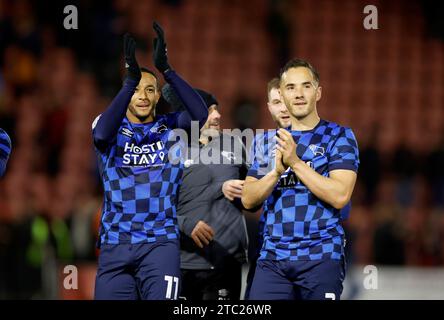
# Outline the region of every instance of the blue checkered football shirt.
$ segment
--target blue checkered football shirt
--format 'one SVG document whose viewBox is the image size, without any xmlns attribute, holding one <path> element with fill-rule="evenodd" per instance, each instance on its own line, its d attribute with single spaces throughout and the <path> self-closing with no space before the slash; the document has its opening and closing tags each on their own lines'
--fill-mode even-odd
<svg viewBox="0 0 444 320">
<path fill-rule="evenodd" d="M 6 170 L 6 166 L 11 152 L 11 141 L 8 135 L 4 130 L 0 128 L 0 178 L 4 174 Z"/>
<path fill-rule="evenodd" d="M 178 231 L 175 205 L 179 183 L 181 179 L 183 168 L 180 145 L 173 141 L 168 141 L 173 129 L 177 127 L 177 120 L 180 113 L 171 113 L 165 115 L 157 116 L 153 122 L 145 124 L 138 124 L 132 123 L 125 117 L 118 131 L 116 142 L 110 145 L 104 150 L 95 149 L 98 157 L 100 175 L 102 177 L 105 194 L 100 237 L 100 244 L 114 244 L 152 242 L 169 239 L 177 239 Z M 168 154 L 170 150 L 173 156 L 175 163 L 168 161 Z M 174 151 L 170 149 L 175 145 Z"/>
<path fill-rule="evenodd" d="M 341 218 L 341 211 L 320 200 L 303 184 L 299 180 L 292 170 L 288 169 L 281 177 L 270 196 L 266 200 L 264 204 L 264 215 L 266 220 L 264 231 L 264 240 L 259 259 L 284 260 L 305 260 L 340 259 L 344 252 L 344 230 L 340 224 Z M 311 130 L 303 131 L 290 131 L 297 145 L 297 155 L 320 175 L 328 177 L 331 170 L 342 169 L 351 170 L 357 172 L 359 164 L 359 153 L 356 139 L 351 129 L 321 119 L 317 126 Z M 254 156 L 248 175 L 260 179 L 274 168 L 275 141 L 276 129 L 256 137 L 254 144 Z"/>
</svg>

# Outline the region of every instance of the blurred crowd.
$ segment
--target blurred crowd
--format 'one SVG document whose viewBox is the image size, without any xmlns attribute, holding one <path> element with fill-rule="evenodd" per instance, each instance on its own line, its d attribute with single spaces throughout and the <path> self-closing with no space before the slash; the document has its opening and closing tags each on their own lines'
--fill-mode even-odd
<svg viewBox="0 0 444 320">
<path fill-rule="evenodd" d="M 22 298 L 57 297 L 51 284 L 58 280 L 48 276 L 48 270 L 57 270 L 57 263 L 95 262 L 96 257 L 95 244 L 102 200 L 102 192 L 91 139 L 91 122 L 105 108 L 120 87 L 123 71 L 121 52 L 121 35 L 130 30 L 136 37 L 148 39 L 140 45 L 139 51 L 147 62 L 150 56 L 149 33 L 151 21 L 146 21 L 136 15 L 139 1 L 70 1 L 79 8 L 80 30 L 67 31 L 63 27 L 63 1 L 46 6 L 37 1 L 23 0 L 0 0 L 0 127 L 6 130 L 12 139 L 13 149 L 7 172 L 0 182 L 0 298 Z M 360 146 L 361 164 L 357 186 L 353 198 L 353 207 L 350 219 L 346 223 L 353 262 L 360 263 L 430 266 L 444 264 L 444 133 L 431 147 L 413 149 L 400 140 L 394 149 L 381 150 L 376 143 L 385 132 L 376 126 L 368 132 L 356 132 Z M 289 54 L 286 44 L 286 18 L 274 1 L 270 1 L 269 34 L 276 42 L 279 61 L 288 59 Z M 164 14 L 187 1 L 159 1 L 154 1 Z M 263 87 L 263 97 L 266 97 L 266 82 L 257 84 Z M 248 110 L 266 107 L 250 104 Z M 224 106 L 225 110 L 234 110 L 233 106 Z M 258 113 L 258 118 L 268 113 Z"/>
<path fill-rule="evenodd" d="M 384 134 L 375 128 L 373 132 L 362 136 L 367 138 L 360 141 L 360 156 L 361 164 L 356 187 L 354 192 L 352 213 L 346 225 L 349 229 L 353 249 L 352 260 L 363 265 L 368 263 L 392 265 L 435 266 L 444 264 L 444 171 L 442 165 L 444 161 L 444 135 L 426 152 L 421 152 L 416 149 L 407 148 L 401 141 L 394 150 L 382 151 L 377 148 L 377 135 Z"/>
<path fill-rule="evenodd" d="M 28 1 L 0 1 L 0 42 L 1 62 L 0 85 L 0 124 L 11 136 L 13 147 L 7 173 L 0 183 L 0 296 L 27 298 L 43 295 L 47 297 L 50 293 L 42 292 L 40 288 L 52 288 L 42 275 L 42 270 L 58 259 L 71 262 L 80 259 L 95 260 L 94 244 L 97 225 L 96 217 L 101 205 L 101 191 L 97 181 L 94 155 L 92 151 L 90 130 L 93 119 L 107 103 L 96 84 L 97 79 L 92 70 L 81 68 L 76 49 L 60 45 L 58 30 L 43 22 L 46 17 L 36 11 L 37 5 Z"/>
</svg>

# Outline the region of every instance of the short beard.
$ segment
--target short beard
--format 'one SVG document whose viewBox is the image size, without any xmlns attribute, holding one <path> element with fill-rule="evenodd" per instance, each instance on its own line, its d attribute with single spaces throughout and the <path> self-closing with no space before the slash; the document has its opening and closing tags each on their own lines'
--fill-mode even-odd
<svg viewBox="0 0 444 320">
<path fill-rule="evenodd" d="M 308 108 L 304 114 L 302 114 L 296 115 L 290 112 L 291 116 L 292 116 L 296 119 L 300 121 L 301 120 L 302 120 L 308 116 L 313 112 L 314 108 L 311 110 L 310 111 L 310 106 L 308 106 Z"/>
<path fill-rule="evenodd" d="M 148 119 L 150 115 L 146 116 L 142 116 L 136 115 L 136 118 L 141 122 L 145 122 L 146 119 Z"/>
<path fill-rule="evenodd" d="M 308 116 L 310 114 L 308 113 L 307 114 L 296 116 L 294 115 L 292 116 L 298 120 L 302 120 Z"/>
<path fill-rule="evenodd" d="M 151 116 L 155 117 L 155 105 L 154 105 L 152 110 L 150 111 L 148 115 L 144 116 L 137 114 L 135 107 L 131 106 L 130 108 L 129 106 L 129 112 L 141 122 L 144 122 Z"/>
<path fill-rule="evenodd" d="M 291 120 L 290 123 L 288 125 L 284 125 L 283 121 L 279 120 L 276 121 L 279 127 L 282 128 L 288 128 L 286 127 L 291 126 Z"/>
</svg>

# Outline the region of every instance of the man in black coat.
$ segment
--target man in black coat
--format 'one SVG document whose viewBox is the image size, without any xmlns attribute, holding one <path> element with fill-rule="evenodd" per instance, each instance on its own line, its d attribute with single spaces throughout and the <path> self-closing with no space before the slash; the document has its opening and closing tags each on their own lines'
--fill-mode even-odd
<svg viewBox="0 0 444 320">
<path fill-rule="evenodd" d="M 180 296 L 192 301 L 225 299 L 230 300 L 240 300 L 242 265 L 247 259 L 248 240 L 245 221 L 242 211 L 243 207 L 240 200 L 247 169 L 245 148 L 242 142 L 238 137 L 221 133 L 220 122 L 219 104 L 214 96 L 202 90 L 195 89 L 202 97 L 208 108 L 208 120 L 200 130 L 199 141 L 190 141 L 188 152 L 189 157 L 185 162 L 185 167 L 179 193 L 177 212 L 178 222 L 181 233 L 181 255 L 182 289 Z M 166 101 L 170 98 L 167 94 Z"/>
</svg>

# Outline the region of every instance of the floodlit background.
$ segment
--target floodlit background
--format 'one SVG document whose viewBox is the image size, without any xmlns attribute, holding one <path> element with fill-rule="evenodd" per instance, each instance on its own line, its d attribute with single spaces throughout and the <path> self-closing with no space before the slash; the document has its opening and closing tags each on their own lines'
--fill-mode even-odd
<svg viewBox="0 0 444 320">
<path fill-rule="evenodd" d="M 443 3 L 438 1 L 364 0 L 253 0 L 174 0 L 56 1 L 0 0 L 0 126 L 12 137 L 13 149 L 7 172 L 0 182 L 0 299 L 91 299 L 94 286 L 96 253 L 95 246 L 102 195 L 91 138 L 91 123 L 118 91 L 123 77 L 122 36 L 127 30 L 137 38 L 139 64 L 152 68 L 151 56 L 153 32 L 151 26 L 154 19 L 164 26 L 171 65 L 192 85 L 212 92 L 220 100 L 224 128 L 274 128 L 266 106 L 266 84 L 291 57 L 305 58 L 319 70 L 324 95 L 317 108 L 321 117 L 353 128 L 359 143 L 361 163 L 358 182 L 354 192 L 351 216 L 347 223 L 349 272 L 343 297 L 349 299 L 444 299 L 444 37 Z M 63 270 L 67 264 L 78 267 L 78 290 L 63 290 Z M 69 4 L 77 6 L 79 21 L 78 30 L 65 30 L 63 8 Z M 378 10 L 378 30 L 366 30 L 363 26 L 365 5 L 374 5 Z M 376 265 L 378 272 L 378 290 L 365 289 L 365 265 Z M 255 231 L 254 218 L 250 217 L 251 234 Z"/>
</svg>

